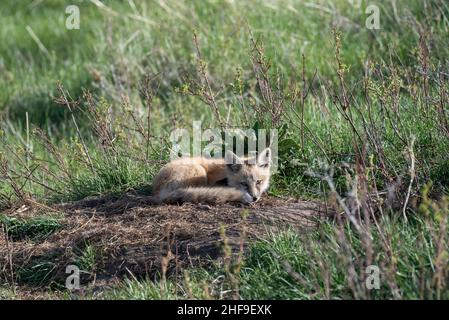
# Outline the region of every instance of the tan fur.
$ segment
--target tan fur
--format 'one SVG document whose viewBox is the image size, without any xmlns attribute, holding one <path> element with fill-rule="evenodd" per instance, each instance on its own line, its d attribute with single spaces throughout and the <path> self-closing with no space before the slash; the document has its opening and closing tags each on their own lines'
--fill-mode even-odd
<svg viewBox="0 0 449 320">
<path fill-rule="evenodd" d="M 258 158 L 246 159 L 241 159 L 231 152 L 227 153 L 226 164 L 224 159 L 192 158 L 183 158 L 172 161 L 163 167 L 153 181 L 153 191 L 159 202 L 168 203 L 180 203 L 184 202 L 207 203 L 241 202 L 248 203 L 259 200 L 262 193 L 268 189 L 270 174 L 271 151 L 267 147 Z M 218 183 L 227 179 L 227 186 L 220 186 Z M 233 161 L 233 164 L 227 164 L 229 160 Z"/>
</svg>

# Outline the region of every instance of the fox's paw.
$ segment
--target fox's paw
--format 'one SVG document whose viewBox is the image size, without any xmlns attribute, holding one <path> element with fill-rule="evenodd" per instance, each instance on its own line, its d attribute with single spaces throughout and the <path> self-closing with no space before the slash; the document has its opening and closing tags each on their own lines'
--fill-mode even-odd
<svg viewBox="0 0 449 320">
<path fill-rule="evenodd" d="M 244 194 L 243 192 L 242 202 L 246 204 L 252 203 L 253 201 L 253 197 L 249 195 L 249 194 L 245 192 Z"/>
</svg>

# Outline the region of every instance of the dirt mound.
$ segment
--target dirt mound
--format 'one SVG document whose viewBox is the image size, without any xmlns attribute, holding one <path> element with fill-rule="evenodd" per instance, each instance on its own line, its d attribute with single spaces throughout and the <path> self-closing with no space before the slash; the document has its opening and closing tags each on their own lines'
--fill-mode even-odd
<svg viewBox="0 0 449 320">
<path fill-rule="evenodd" d="M 66 279 L 65 270 L 67 265 L 79 263 L 85 249 L 89 246 L 95 248 L 95 266 L 88 276 L 95 274 L 96 279 L 109 279 L 131 274 L 137 277 L 151 275 L 161 270 L 161 266 L 165 266 L 168 271 L 187 266 L 204 265 L 221 256 L 224 242 L 235 250 L 245 248 L 251 241 L 264 237 L 270 229 L 294 228 L 299 230 L 313 227 L 317 218 L 324 214 L 324 209 L 315 203 L 282 198 L 266 198 L 256 204 L 249 206 L 229 204 L 218 206 L 195 204 L 171 205 L 150 205 L 147 197 L 128 194 L 120 197 L 89 198 L 78 202 L 58 206 L 52 209 L 63 214 L 61 228 L 44 239 L 35 242 L 29 240 L 13 241 L 3 236 L 0 241 L 0 261 L 3 267 L 0 271 L 6 274 L 11 264 L 16 276 L 46 263 L 50 264 L 46 281 Z M 19 215 L 38 215 L 39 212 L 23 212 L 10 212 L 10 216 Z"/>
</svg>

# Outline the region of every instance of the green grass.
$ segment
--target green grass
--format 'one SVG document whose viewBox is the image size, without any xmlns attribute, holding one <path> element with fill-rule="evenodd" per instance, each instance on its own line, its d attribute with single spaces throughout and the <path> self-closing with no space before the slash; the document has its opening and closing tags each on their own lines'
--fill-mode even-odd
<svg viewBox="0 0 449 320">
<path fill-rule="evenodd" d="M 93 245 L 88 244 L 78 253 L 80 254 L 76 255 L 74 263 L 77 267 L 86 272 L 91 272 L 91 273 L 95 272 L 98 268 L 101 262 L 101 258 L 100 253 Z"/>
<path fill-rule="evenodd" d="M 0 300 L 11 300 L 16 298 L 16 294 L 15 293 L 12 289 L 8 288 L 5 288 L 0 286 Z"/>
<path fill-rule="evenodd" d="M 57 257 L 49 256 L 47 257 L 41 257 L 33 260 L 28 264 L 21 267 L 17 270 L 17 278 L 20 283 L 33 287 L 49 286 L 53 284 L 53 277 L 56 271 L 57 264 L 53 260 Z"/>
<path fill-rule="evenodd" d="M 334 66 L 329 62 L 333 57 L 333 40 L 329 37 L 332 24 L 339 26 L 347 40 L 342 51 L 344 61 L 351 69 L 353 77 L 361 71 L 363 61 L 371 57 L 379 58 L 406 67 L 413 67 L 417 62 L 410 49 L 419 39 L 406 18 L 399 19 L 391 15 L 393 5 L 389 0 L 377 1 L 382 14 L 382 31 L 373 32 L 362 27 L 366 18 L 363 5 L 359 8 L 351 6 L 347 1 L 322 1 L 323 10 L 301 2 L 286 1 L 275 3 L 261 1 L 241 2 L 213 1 L 204 5 L 189 1 L 176 4 L 163 4 L 157 1 L 138 1 L 134 10 L 127 1 L 106 1 L 106 7 L 121 14 L 109 14 L 88 1 L 70 2 L 79 6 L 81 14 L 81 26 L 79 30 L 66 30 L 65 25 L 66 1 L 48 0 L 35 6 L 15 1 L 7 1 L 3 4 L 0 40 L 3 44 L 0 54 L 6 74 L 1 80 L 0 106 L 6 107 L 13 118 L 24 119 L 24 111 L 28 111 L 33 122 L 49 126 L 64 125 L 68 113 L 52 102 L 56 81 L 62 80 L 74 98 L 79 96 L 83 87 L 91 88 L 102 95 L 115 96 L 122 91 L 131 95 L 133 103 L 142 104 L 137 94 L 139 81 L 145 72 L 159 74 L 160 88 L 158 96 L 163 107 L 162 114 L 180 110 L 184 104 L 173 92 L 174 87 L 181 85 L 184 72 L 194 72 L 192 32 L 198 30 L 204 60 L 208 62 L 213 75 L 219 75 L 213 83 L 217 86 L 233 82 L 238 67 L 244 70 L 243 78 L 248 81 L 250 62 L 247 58 L 249 39 L 247 24 L 257 37 L 263 38 L 266 50 L 276 70 L 286 78 L 295 77 L 304 53 L 311 75 L 316 67 L 319 77 L 335 79 Z M 435 26 L 433 36 L 438 39 L 447 37 L 447 5 L 441 1 L 434 1 L 428 5 L 441 15 L 431 15 L 422 19 Z M 419 19 L 423 11 L 423 1 L 414 0 L 396 6 L 398 16 L 414 15 Z M 448 50 L 443 41 L 434 41 L 435 60 L 446 58 Z M 50 58 L 41 51 L 26 29 L 28 24 L 48 51 Z M 167 124 L 167 116 L 162 116 L 161 129 Z M 145 17 L 145 22 L 135 16 Z M 98 84 L 98 75 L 102 80 Z"/>
<path fill-rule="evenodd" d="M 83 172 L 72 181 L 68 186 L 67 190 L 59 197 L 55 199 L 77 200 L 94 195 L 99 195 L 107 193 L 119 193 L 134 188 L 138 189 L 142 188 L 150 183 L 155 172 L 155 168 L 151 166 L 145 166 L 141 164 L 125 158 L 120 158 L 115 161 L 110 162 L 104 158 L 96 162 L 102 164 L 95 168 L 95 174 L 90 171 Z"/>
<path fill-rule="evenodd" d="M 131 280 L 125 280 L 123 283 L 105 293 L 101 298 L 109 300 L 151 300 L 172 299 L 183 298 L 175 294 L 175 285 L 171 282 L 168 284 L 169 288 L 167 288 L 163 285 L 161 285 L 150 280 L 143 281 Z"/>
<path fill-rule="evenodd" d="M 8 236 L 14 241 L 21 240 L 41 241 L 53 233 L 62 228 L 61 219 L 60 217 L 53 215 L 43 215 L 27 218 L 18 218 L 5 215 L 0 215 L 0 225 L 4 227 Z"/>
</svg>

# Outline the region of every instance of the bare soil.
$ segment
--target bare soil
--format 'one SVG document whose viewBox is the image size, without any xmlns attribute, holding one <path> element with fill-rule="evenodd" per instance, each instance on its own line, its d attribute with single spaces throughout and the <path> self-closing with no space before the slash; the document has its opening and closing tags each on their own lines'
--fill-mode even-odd
<svg viewBox="0 0 449 320">
<path fill-rule="evenodd" d="M 81 201 L 50 207 L 31 205 L 8 211 L 7 215 L 18 216 L 33 216 L 52 211 L 60 212 L 63 216 L 61 229 L 41 241 L 21 240 L 13 241 L 4 235 L 0 235 L 0 274 L 7 277 L 13 274 L 19 285 L 31 286 L 16 279 L 21 270 L 31 269 L 42 261 L 52 261 L 53 268 L 46 282 L 32 285 L 36 287 L 48 286 L 50 282 L 64 283 L 66 266 L 77 262 L 84 249 L 89 245 L 94 247 L 97 253 L 96 270 L 87 275 L 90 282 L 109 282 L 114 279 L 132 276 L 137 277 L 151 276 L 165 270 L 169 273 L 190 266 L 206 266 L 223 255 L 223 247 L 225 243 L 233 250 L 245 250 L 252 241 L 265 238 L 270 230 L 280 230 L 291 228 L 304 232 L 314 227 L 319 218 L 326 214 L 325 208 L 317 203 L 287 198 L 266 197 L 259 202 L 250 206 L 231 204 L 216 206 L 188 203 L 181 205 L 152 205 L 146 197 L 129 193 L 120 197 L 109 196 L 88 198 Z"/>
</svg>

